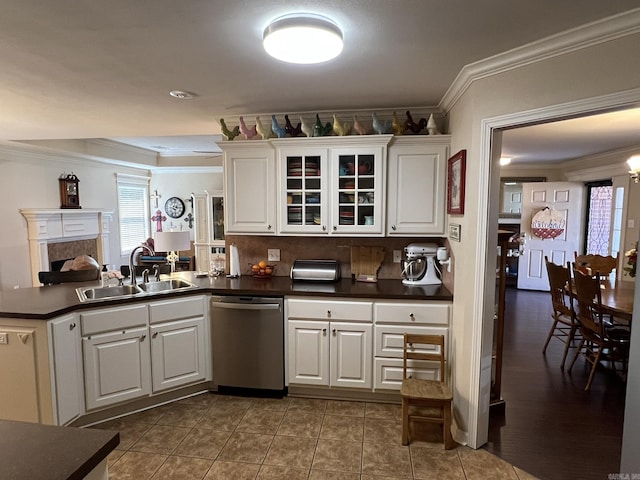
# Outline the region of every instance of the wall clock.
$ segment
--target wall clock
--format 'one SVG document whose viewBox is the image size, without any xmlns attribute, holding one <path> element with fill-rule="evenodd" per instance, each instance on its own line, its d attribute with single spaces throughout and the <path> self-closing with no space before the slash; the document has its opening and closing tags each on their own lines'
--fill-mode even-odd
<svg viewBox="0 0 640 480">
<path fill-rule="evenodd" d="M 180 218 L 184 214 L 185 210 L 185 204 L 180 198 L 176 197 L 171 197 L 166 201 L 165 206 L 165 211 L 169 217 L 174 218 Z"/>
<path fill-rule="evenodd" d="M 61 209 L 77 209 L 81 208 L 79 201 L 79 180 L 74 173 L 67 175 L 64 174 L 59 177 L 59 182 L 61 202 Z"/>
</svg>

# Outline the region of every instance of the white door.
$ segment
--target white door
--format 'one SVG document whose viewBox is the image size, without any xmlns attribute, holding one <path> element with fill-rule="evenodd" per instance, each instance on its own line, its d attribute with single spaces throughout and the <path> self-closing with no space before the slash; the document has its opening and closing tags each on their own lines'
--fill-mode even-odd
<svg viewBox="0 0 640 480">
<path fill-rule="evenodd" d="M 147 334 L 147 327 L 120 331 L 82 338 L 85 373 L 85 383 L 86 405 L 87 410 L 105 406 L 151 394 L 149 342 L 146 338 Z"/>
<path fill-rule="evenodd" d="M 151 338 L 152 387 L 154 393 L 163 390 L 189 384 L 205 379 L 205 358 L 204 317 L 159 324 L 150 327 Z"/>
<path fill-rule="evenodd" d="M 372 385 L 372 363 L 373 359 L 372 350 L 372 325 L 367 325 L 351 323 L 332 322 L 330 326 L 331 330 L 330 351 L 330 366 L 331 386 L 366 388 L 370 389 Z"/>
<path fill-rule="evenodd" d="M 57 421 L 56 425 L 65 425 L 80 415 L 84 413 L 82 379 L 82 360 L 80 332 L 75 315 L 71 314 L 50 322 L 53 361 L 53 371 L 55 386 L 55 393 Z"/>
<path fill-rule="evenodd" d="M 288 320 L 288 331 L 289 359 L 288 363 L 290 383 L 296 383 L 329 386 L 329 339 L 328 334 L 329 322 L 316 322 L 293 320 Z"/>
<path fill-rule="evenodd" d="M 521 223 L 520 229 L 525 241 L 518 263 L 518 277 L 517 288 L 522 289 L 548 291 L 549 287 L 547 274 L 544 262 L 545 255 L 554 263 L 561 265 L 573 260 L 575 251 L 579 251 L 583 233 L 584 201 L 584 184 L 569 182 L 536 182 L 523 184 Z M 537 237 L 532 231 L 532 218 L 544 208 L 550 208 L 560 213 L 564 219 L 564 230 L 558 237 L 545 239 Z"/>
</svg>

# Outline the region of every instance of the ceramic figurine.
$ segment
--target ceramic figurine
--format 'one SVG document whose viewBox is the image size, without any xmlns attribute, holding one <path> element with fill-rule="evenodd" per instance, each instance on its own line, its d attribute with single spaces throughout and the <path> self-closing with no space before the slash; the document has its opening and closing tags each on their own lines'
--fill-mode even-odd
<svg viewBox="0 0 640 480">
<path fill-rule="evenodd" d="M 320 137 L 329 135 L 333 129 L 333 128 L 330 122 L 328 122 L 323 126 L 318 114 L 316 114 L 316 121 L 313 128 L 313 137 Z"/>
<path fill-rule="evenodd" d="M 419 134 L 420 131 L 426 127 L 427 121 L 425 118 L 421 118 L 418 123 L 415 123 L 411 115 L 410 111 L 407 110 L 406 113 L 407 119 L 405 124 L 406 126 L 406 130 L 408 130 L 415 134 Z"/>
<path fill-rule="evenodd" d="M 431 114 L 427 123 L 427 128 L 429 136 L 430 135 L 439 135 L 440 133 L 438 130 L 433 114 Z"/>
<path fill-rule="evenodd" d="M 232 129 L 234 130 L 229 130 L 224 120 L 225 119 L 220 119 L 221 130 L 223 135 L 225 136 L 227 140 L 232 140 L 240 134 L 239 127 L 240 126 L 236 126 Z"/>
<path fill-rule="evenodd" d="M 396 112 L 394 111 L 392 115 L 392 128 L 395 135 L 403 135 L 405 130 L 405 125 L 399 121 L 398 117 Z"/>
<path fill-rule="evenodd" d="M 345 136 L 350 134 L 351 130 L 351 125 L 347 122 L 343 124 L 335 114 L 333 116 L 333 131 L 339 136 Z"/>
<path fill-rule="evenodd" d="M 313 135 L 313 131 L 311 127 L 300 117 L 301 130 L 303 134 L 307 137 L 312 137 Z"/>
<path fill-rule="evenodd" d="M 279 139 L 285 137 L 286 133 L 285 129 L 281 127 L 279 125 L 275 115 L 272 115 L 272 130 L 276 135 Z"/>
<path fill-rule="evenodd" d="M 257 116 L 256 119 L 256 130 L 263 140 L 264 140 L 268 139 L 272 137 L 272 132 L 271 128 L 267 127 L 264 127 L 264 126 L 261 121 L 259 116 Z"/>
<path fill-rule="evenodd" d="M 362 123 L 357 119 L 356 115 L 353 115 L 353 129 L 360 135 L 366 135 L 368 134 L 368 130 L 367 125 L 366 125 Z"/>
<path fill-rule="evenodd" d="M 383 122 L 379 120 L 375 111 L 372 115 L 372 120 L 373 118 L 372 124 L 373 130 L 378 134 L 385 134 L 390 132 L 391 126 L 391 121 L 389 120 Z"/>
<path fill-rule="evenodd" d="M 247 127 L 242 116 L 239 117 L 240 127 L 240 132 L 244 135 L 246 139 L 250 139 L 257 135 L 257 129 L 255 125 L 251 129 Z"/>
<path fill-rule="evenodd" d="M 300 135 L 302 135 L 301 123 L 298 123 L 296 127 L 293 127 L 292 123 L 291 123 L 289 118 L 288 115 L 285 115 L 285 131 L 292 137 L 296 137 Z"/>
</svg>

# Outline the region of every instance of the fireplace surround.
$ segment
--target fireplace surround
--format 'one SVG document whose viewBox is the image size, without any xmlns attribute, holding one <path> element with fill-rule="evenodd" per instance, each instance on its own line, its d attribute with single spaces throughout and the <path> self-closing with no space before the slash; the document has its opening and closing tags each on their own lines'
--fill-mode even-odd
<svg viewBox="0 0 640 480">
<path fill-rule="evenodd" d="M 37 272 L 50 270 L 50 245 L 60 243 L 75 242 L 79 245 L 84 245 L 83 240 L 93 240 L 95 244 L 96 259 L 99 264 L 109 263 L 109 240 L 110 228 L 113 212 L 99 209 L 84 209 L 80 210 L 58 209 L 21 209 L 20 212 L 27 222 L 31 275 L 33 287 L 41 285 Z M 74 245 L 70 244 L 61 249 L 52 250 L 63 250 L 68 257 Z M 78 251 L 74 255 L 89 254 L 85 251 Z M 86 245 L 80 249 L 87 249 Z"/>
</svg>

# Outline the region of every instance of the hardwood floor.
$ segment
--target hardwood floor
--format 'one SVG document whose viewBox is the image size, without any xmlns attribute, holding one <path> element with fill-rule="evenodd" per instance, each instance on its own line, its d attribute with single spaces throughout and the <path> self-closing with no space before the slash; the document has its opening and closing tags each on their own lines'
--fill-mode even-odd
<svg viewBox="0 0 640 480">
<path fill-rule="evenodd" d="M 589 367 L 583 358 L 578 358 L 571 374 L 560 369 L 564 344 L 553 338 L 544 356 L 542 348 L 551 324 L 551 299 L 549 293 L 509 289 L 507 291 L 502 389 L 502 395 L 505 402 L 504 412 L 495 409 L 491 412 L 488 443 L 485 448 L 516 466 L 542 479 L 606 479 L 608 474 L 618 472 L 620 462 L 625 393 L 625 383 L 609 370 L 599 368 L 594 378 L 590 393 L 583 390 L 588 378 Z M 567 370 L 575 350 L 571 349 L 567 361 Z"/>
</svg>

